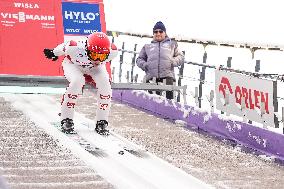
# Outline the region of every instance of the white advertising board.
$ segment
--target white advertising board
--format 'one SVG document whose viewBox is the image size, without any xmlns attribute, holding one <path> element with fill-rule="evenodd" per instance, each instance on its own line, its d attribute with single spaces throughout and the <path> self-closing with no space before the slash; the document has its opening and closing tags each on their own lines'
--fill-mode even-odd
<svg viewBox="0 0 284 189">
<path fill-rule="evenodd" d="M 274 114 L 274 112 L 278 112 L 277 101 L 277 82 L 272 80 L 254 77 L 239 73 L 216 69 L 215 74 L 215 80 L 216 102 L 216 108 L 221 111 L 243 117 L 249 120 L 254 121 L 265 124 L 267 126 L 278 127 L 278 123 Z"/>
</svg>

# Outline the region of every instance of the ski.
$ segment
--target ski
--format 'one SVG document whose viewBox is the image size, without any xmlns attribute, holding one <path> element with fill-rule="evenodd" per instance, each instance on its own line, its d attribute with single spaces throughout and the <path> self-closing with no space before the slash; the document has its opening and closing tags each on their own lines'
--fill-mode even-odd
<svg viewBox="0 0 284 189">
<path fill-rule="evenodd" d="M 142 158 L 146 158 L 148 155 L 146 150 L 142 149 L 142 148 L 130 143 L 129 141 L 126 141 L 126 139 L 118 135 L 113 132 L 110 131 L 110 135 L 107 137 L 110 137 L 112 141 L 114 141 L 125 151 L 137 157 Z"/>
<path fill-rule="evenodd" d="M 100 135 L 94 131 L 94 132 L 96 136 L 104 139 L 105 140 L 109 140 L 111 141 L 121 148 L 122 149 L 118 152 L 120 155 L 124 155 L 125 152 L 140 158 L 144 158 L 148 157 L 148 155 L 147 151 L 136 145 L 132 143 L 126 139 L 118 135 L 111 131 L 110 130 L 109 135 Z M 95 128 L 94 124 L 82 122 L 81 125 L 82 125 L 90 129 L 91 128 Z"/>
<path fill-rule="evenodd" d="M 51 126 L 52 125 L 69 138 L 76 142 L 78 144 L 84 149 L 91 154 L 97 157 L 101 157 L 103 158 L 108 156 L 106 152 L 102 149 L 92 144 L 91 144 L 86 140 L 82 137 L 75 131 L 71 133 L 66 133 L 61 130 L 61 123 L 59 122 L 51 122 Z"/>
</svg>

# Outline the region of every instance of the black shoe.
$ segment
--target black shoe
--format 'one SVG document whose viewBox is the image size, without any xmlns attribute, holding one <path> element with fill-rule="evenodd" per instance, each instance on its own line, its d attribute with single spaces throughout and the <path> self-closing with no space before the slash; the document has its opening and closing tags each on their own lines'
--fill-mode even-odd
<svg viewBox="0 0 284 189">
<path fill-rule="evenodd" d="M 106 136 L 109 135 L 109 130 L 106 129 L 107 125 L 108 127 L 108 122 L 105 120 L 99 120 L 101 121 L 97 121 L 95 130 L 98 134 Z"/>
<path fill-rule="evenodd" d="M 75 133 L 74 130 L 74 124 L 72 119 L 66 118 L 67 119 L 63 119 L 61 122 L 61 128 L 62 132 L 69 134 L 71 134 Z"/>
</svg>

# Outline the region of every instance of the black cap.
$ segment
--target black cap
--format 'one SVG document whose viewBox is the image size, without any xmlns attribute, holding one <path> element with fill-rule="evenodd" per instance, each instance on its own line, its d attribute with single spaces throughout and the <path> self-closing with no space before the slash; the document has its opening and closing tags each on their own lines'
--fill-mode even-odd
<svg viewBox="0 0 284 189">
<path fill-rule="evenodd" d="M 158 29 L 162 30 L 162 31 L 166 32 L 166 29 L 164 24 L 160 21 L 158 21 L 155 25 L 153 29 L 153 32 Z"/>
</svg>

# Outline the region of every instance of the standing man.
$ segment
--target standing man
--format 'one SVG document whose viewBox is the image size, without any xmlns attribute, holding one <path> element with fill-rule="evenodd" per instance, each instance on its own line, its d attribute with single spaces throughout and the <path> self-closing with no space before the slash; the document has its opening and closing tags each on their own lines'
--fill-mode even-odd
<svg viewBox="0 0 284 189">
<path fill-rule="evenodd" d="M 108 119 L 111 103 L 112 91 L 109 76 L 105 67 L 105 63 L 113 59 L 117 54 L 117 49 L 115 45 L 111 44 L 106 34 L 102 32 L 97 32 L 90 35 L 85 39 L 80 41 L 76 41 L 72 40 L 68 42 L 59 45 L 53 49 L 44 49 L 44 53 L 47 58 L 54 61 L 58 59 L 58 56 L 65 56 L 62 64 L 64 72 L 64 75 L 69 82 L 69 84 L 64 95 L 63 96 L 61 104 L 61 127 L 63 132 L 68 133 L 74 133 L 74 122 L 73 124 L 74 110 L 78 97 L 82 92 L 83 87 L 85 84 L 85 76 L 91 77 L 96 82 L 96 86 L 98 89 L 98 108 L 96 114 L 96 126 L 95 130 L 98 134 L 105 135 L 109 135 L 109 130 L 106 129 L 108 125 Z"/>
<path fill-rule="evenodd" d="M 164 79 L 166 79 L 166 85 L 173 85 L 175 78 L 174 67 L 181 66 L 184 62 L 184 55 L 178 50 L 178 46 L 177 42 L 172 40 L 168 37 L 166 33 L 166 29 L 163 23 L 160 21 L 154 25 L 153 30 L 153 41 L 149 44 L 145 44 L 141 50 L 139 55 L 136 61 L 138 67 L 139 67 L 146 72 L 146 82 L 148 82 L 154 78 L 152 77 L 156 77 L 156 82 L 163 82 Z M 173 92 L 169 90 L 166 94 L 166 98 L 173 99 Z M 161 94 L 158 91 L 157 94 Z"/>
</svg>

